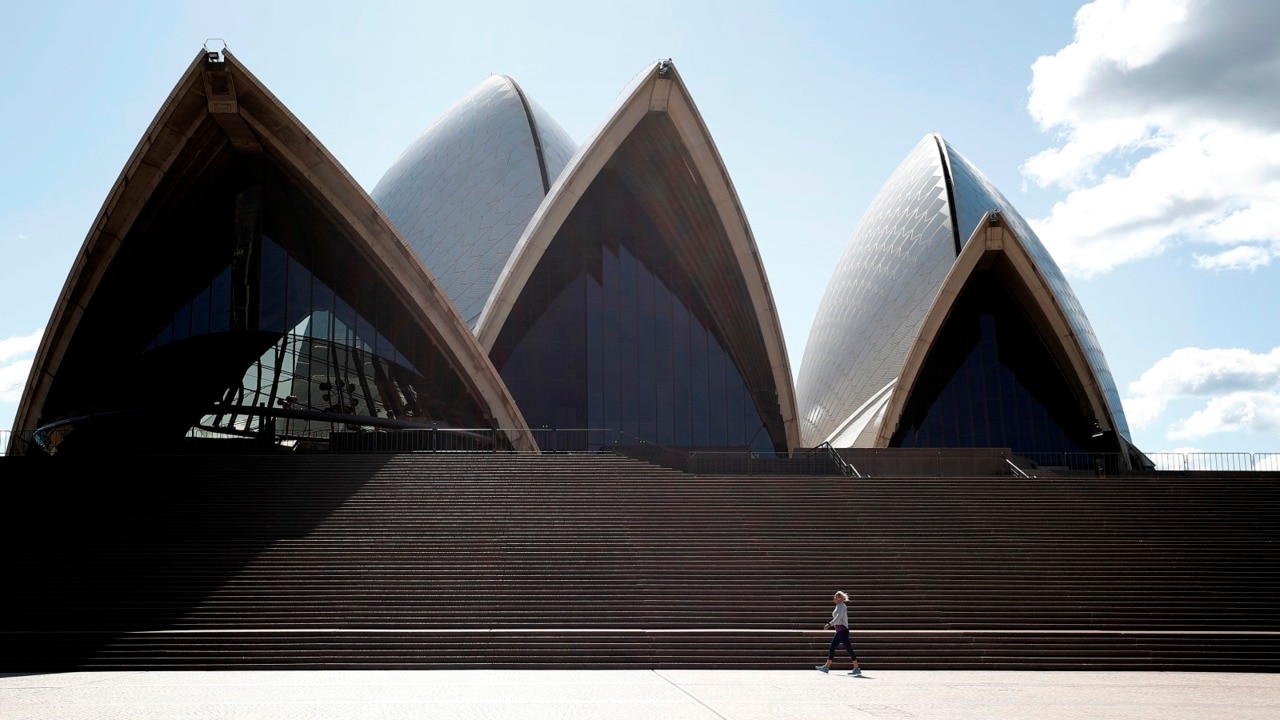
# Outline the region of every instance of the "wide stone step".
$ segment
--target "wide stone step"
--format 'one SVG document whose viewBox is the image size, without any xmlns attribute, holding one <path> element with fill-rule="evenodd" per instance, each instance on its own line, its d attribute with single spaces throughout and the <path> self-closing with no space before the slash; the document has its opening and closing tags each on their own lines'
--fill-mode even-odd
<svg viewBox="0 0 1280 720">
<path fill-rule="evenodd" d="M 24 656 L 56 668 L 405 667 L 803 667 L 825 656 L 827 634 L 800 631 L 821 626 L 833 588 L 851 591 L 859 652 L 882 667 L 1275 669 L 1280 615 L 1278 479 L 1245 477 L 1034 480 L 977 478 L 694 477 L 614 456 L 416 454 L 391 456 L 116 458 L 109 474 L 100 463 L 58 458 L 0 464 L 10 493 L 0 512 L 0 538 L 8 549 L 8 592 L 0 595 L 0 658 L 6 670 Z"/>
</svg>

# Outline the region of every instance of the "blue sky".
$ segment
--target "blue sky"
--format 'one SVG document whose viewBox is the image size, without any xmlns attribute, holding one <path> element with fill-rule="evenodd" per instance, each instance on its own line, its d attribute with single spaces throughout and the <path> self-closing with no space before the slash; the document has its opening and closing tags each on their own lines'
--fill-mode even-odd
<svg viewBox="0 0 1280 720">
<path fill-rule="evenodd" d="M 41 332 L 81 243 L 112 184 L 155 113 L 206 38 L 218 38 L 270 88 L 368 190 L 429 122 L 491 73 L 509 74 L 579 142 L 587 140 L 635 74 L 660 57 L 675 60 L 726 163 L 756 237 L 780 312 L 794 375 L 799 369 L 810 324 L 833 265 L 874 193 L 925 132 L 939 132 L 992 180 L 1036 227 L 1078 293 L 1109 359 L 1137 445 L 1147 451 L 1280 451 L 1280 92 L 1280 4 L 1232 0 L 884 2 L 363 2 L 231 2 L 13 3 L 0 8 L 6 39 L 0 55 L 0 427 L 9 427 Z"/>
</svg>

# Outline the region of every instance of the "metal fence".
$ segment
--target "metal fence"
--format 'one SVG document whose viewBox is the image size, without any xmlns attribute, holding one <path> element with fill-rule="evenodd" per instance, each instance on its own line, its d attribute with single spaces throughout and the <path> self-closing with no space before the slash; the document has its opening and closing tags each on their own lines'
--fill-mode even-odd
<svg viewBox="0 0 1280 720">
<path fill-rule="evenodd" d="M 1098 476 L 1135 475 L 1165 472 L 1200 472 L 1219 473 L 1242 472 L 1280 472 L 1280 453 L 1216 452 L 1194 452 L 1188 453 L 1160 452 L 1144 454 L 1155 466 L 1149 468 L 1137 467 L 1125 469 L 1122 456 L 1112 453 L 1019 453 L 1014 458 L 1022 469 L 1033 475 L 1039 473 L 1075 476 L 1093 475 Z"/>
<path fill-rule="evenodd" d="M 1064 452 L 1066 453 L 1017 453 L 1013 461 L 1029 474 L 1046 473 L 1076 476 L 1112 476 L 1127 472 L 1122 455 L 1115 453 Z"/>
<path fill-rule="evenodd" d="M 790 456 L 776 453 L 717 451 L 693 451 L 688 454 L 687 472 L 702 475 L 840 475 L 844 474 L 836 461 L 825 452 L 801 451 Z"/>
<path fill-rule="evenodd" d="M 839 450 L 840 455 L 857 470 L 857 475 L 872 477 L 953 477 L 1004 476 L 1017 473 L 1010 464 L 1008 451 L 995 448 L 969 449 L 932 449 L 910 448 L 878 449 L 861 448 Z M 1019 460 L 1023 465 L 1030 466 L 1025 460 Z"/>
<path fill-rule="evenodd" d="M 821 448 L 799 450 L 791 455 L 747 451 L 671 448 L 607 428 L 537 428 L 529 430 L 542 453 L 582 453 L 615 452 L 694 474 L 707 475 L 842 475 L 838 461 Z M 1155 467 L 1126 469 L 1120 455 L 1109 453 L 1018 453 L 1009 459 L 1029 475 L 1112 476 L 1150 473 L 1183 473 L 1280 472 L 1280 452 L 1157 452 L 1145 454 Z M 386 452 L 511 452 L 508 428 L 442 428 L 396 429 L 367 428 L 360 430 L 336 431 L 313 446 L 314 450 L 343 453 Z M 995 472 L 971 453 L 962 450 L 900 451 L 891 450 L 857 451 L 863 453 L 854 464 L 861 473 L 870 476 L 934 476 L 1016 474 L 1004 461 Z M 0 457 L 7 453 L 13 432 L 0 429 Z"/>
<path fill-rule="evenodd" d="M 516 434 L 505 428 L 442 428 L 348 431 L 336 431 L 329 434 L 328 450 L 332 452 L 352 453 L 365 452 L 493 452 L 512 451 L 508 438 Z M 618 443 L 617 435 L 610 430 L 577 428 L 563 429 L 538 428 L 529 430 L 542 453 L 591 453 L 610 448 Z"/>
<path fill-rule="evenodd" d="M 1146 454 L 1154 462 L 1156 471 L 1179 472 L 1280 472 L 1280 453 L 1257 453 L 1235 452 L 1208 453 L 1204 452 L 1188 453 L 1163 452 Z"/>
</svg>

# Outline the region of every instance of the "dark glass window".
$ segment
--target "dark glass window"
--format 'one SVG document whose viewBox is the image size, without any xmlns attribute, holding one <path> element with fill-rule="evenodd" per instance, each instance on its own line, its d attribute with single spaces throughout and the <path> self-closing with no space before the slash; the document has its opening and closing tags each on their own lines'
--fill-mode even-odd
<svg viewBox="0 0 1280 720">
<path fill-rule="evenodd" d="M 191 335 L 191 305 L 187 305 L 176 311 L 173 322 L 173 337 L 174 341 L 185 339 Z"/>
<path fill-rule="evenodd" d="M 231 267 L 227 266 L 214 280 L 210 288 L 210 315 L 209 332 L 224 332 L 230 329 L 231 305 Z"/>
<path fill-rule="evenodd" d="M 676 446 L 720 446 L 772 451 L 776 448 L 736 366 L 686 273 L 669 248 L 680 241 L 676 225 L 649 218 L 627 183 L 606 167 L 570 215 L 546 251 L 509 316 L 491 355 L 531 427 L 608 429 L 629 438 Z"/>
<path fill-rule="evenodd" d="M 291 328 L 304 320 L 312 312 L 312 285 L 313 275 L 295 258 L 290 257 L 288 263 L 288 281 L 286 298 L 287 314 L 286 325 Z"/>
<path fill-rule="evenodd" d="M 148 351 L 175 341 L 198 336 L 213 332 L 223 332 L 229 329 L 230 321 L 230 282 L 231 268 L 227 267 L 209 285 L 202 288 L 192 300 L 174 313 L 172 321 L 144 348 Z"/>
<path fill-rule="evenodd" d="M 1054 358 L 996 271 L 977 272 L 966 286 L 930 350 L 890 445 L 905 447 L 1008 447 L 1019 453 L 1080 453 L 1090 446 L 1092 419 L 1087 417 Z"/>
<path fill-rule="evenodd" d="M 286 282 L 288 257 L 283 249 L 274 242 L 262 242 L 259 288 L 260 309 L 259 330 L 271 332 L 282 332 L 286 331 L 285 322 Z"/>
<path fill-rule="evenodd" d="M 208 333 L 210 328 L 210 300 L 211 290 L 207 286 L 193 300 L 191 308 L 191 335 L 196 336 Z"/>
<path fill-rule="evenodd" d="M 257 436 L 268 429 L 294 438 L 319 437 L 352 426 L 367 429 L 388 417 L 454 427 L 487 427 L 493 422 L 429 331 L 364 239 L 352 236 L 324 199 L 311 194 L 310 186 L 276 167 L 272 156 L 233 153 L 214 122 L 203 124 L 189 145 L 208 156 L 183 166 L 195 172 L 166 175 L 139 213 L 147 221 L 135 224 L 102 275 L 42 410 L 51 418 L 145 413 L 143 434 L 137 422 L 104 422 L 90 432 L 81 424 L 76 443 L 118 448 L 145 438 L 149 448 L 194 437 Z"/>
<path fill-rule="evenodd" d="M 307 415 L 318 413 L 365 417 L 387 417 L 459 427 L 484 427 L 487 421 L 452 369 L 357 252 L 354 246 L 301 191 L 275 172 L 268 171 L 262 202 L 263 222 L 249 243 L 256 262 L 238 263 L 229 258 L 221 271 L 186 303 L 146 349 L 162 367 L 181 367 L 167 359 L 186 353 L 199 358 L 202 379 L 227 376 L 225 363 L 234 362 L 244 369 L 237 384 L 206 393 L 209 404 L 224 409 L 203 416 L 187 434 L 219 436 L 256 433 L 261 429 L 256 413 L 244 413 L 244 408 L 274 408 L 282 414 L 274 420 L 276 433 L 292 437 L 326 436 L 331 431 L 360 424 Z M 233 327 L 233 295 L 249 297 L 248 327 Z M 233 292 L 238 272 L 246 274 L 241 292 Z"/>
</svg>

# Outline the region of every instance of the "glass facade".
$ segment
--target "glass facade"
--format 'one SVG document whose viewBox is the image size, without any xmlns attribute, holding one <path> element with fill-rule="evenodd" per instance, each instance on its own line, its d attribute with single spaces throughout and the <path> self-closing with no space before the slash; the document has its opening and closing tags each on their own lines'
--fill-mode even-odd
<svg viewBox="0 0 1280 720">
<path fill-rule="evenodd" d="M 785 438 L 771 435 L 700 289 L 671 248 L 684 240 L 678 223 L 657 223 L 628 184 L 635 181 L 615 163 L 608 164 L 583 195 L 540 260 L 490 354 L 531 428 L 604 428 L 619 432 L 622 439 L 634 438 L 671 446 L 734 447 L 765 451 L 786 450 Z M 692 172 L 682 164 L 680 173 Z"/>
<path fill-rule="evenodd" d="M 360 428 L 359 418 L 386 418 L 459 427 L 485 426 L 484 416 L 424 333 L 408 320 L 410 316 L 370 268 L 356 258 L 352 243 L 306 196 L 277 173 L 267 172 L 263 187 L 240 192 L 236 205 L 240 217 L 261 218 L 247 229 L 247 260 L 237 264 L 233 259 L 215 279 L 175 312 L 174 319 L 146 349 L 152 351 L 203 333 L 244 331 L 229 339 L 254 356 L 237 381 L 220 388 L 213 404 L 227 409 L 204 414 L 189 435 L 252 434 L 262 431 L 261 410 L 285 411 L 272 419 L 274 435 L 293 438 L 326 437 L 331 430 Z M 231 291 L 233 275 L 246 277 L 242 327 L 235 327 L 236 299 Z"/>
<path fill-rule="evenodd" d="M 997 273 L 981 272 L 972 275 L 934 342 L 904 408 L 898 427 L 890 443 L 890 447 L 1009 447 L 1016 453 L 1086 452 L 1091 438 L 1092 418 L 1087 417 L 1054 357 L 1041 341 L 1033 323 L 1023 314 L 1018 301 L 1008 292 Z"/>
<path fill-rule="evenodd" d="M 145 422 L 101 422 L 88 431 L 85 419 L 67 441 L 74 445 L 113 446 L 125 432 L 131 445 L 144 435 L 151 446 L 193 437 L 327 438 L 332 430 L 368 429 L 372 418 L 400 426 L 488 427 L 492 424 L 454 367 L 359 249 L 362 240 L 350 237 L 317 202 L 268 160 L 216 153 L 208 172 L 184 192 L 161 193 L 106 274 L 51 391 L 45 420 L 144 413 Z"/>
<path fill-rule="evenodd" d="M 431 388 L 409 359 L 388 338 L 386 334 L 276 242 L 263 235 L 256 287 L 259 300 L 253 324 L 259 331 L 280 337 L 246 369 L 240 383 L 226 388 L 217 402 L 232 411 L 206 415 L 189 434 L 256 433 L 262 430 L 257 413 L 235 412 L 235 408 L 279 408 L 304 414 L 319 413 L 452 423 L 463 419 L 449 416 L 461 387 L 449 387 L 447 402 L 439 402 L 440 387 Z M 212 283 L 176 312 L 173 320 L 145 350 L 149 351 L 207 333 L 229 332 L 232 303 L 230 290 L 232 269 L 229 265 Z M 332 429 L 356 429 L 359 424 L 294 416 L 274 419 L 276 435 L 286 437 L 325 437 Z M 394 306 L 381 314 L 394 314 Z"/>
</svg>

